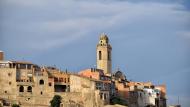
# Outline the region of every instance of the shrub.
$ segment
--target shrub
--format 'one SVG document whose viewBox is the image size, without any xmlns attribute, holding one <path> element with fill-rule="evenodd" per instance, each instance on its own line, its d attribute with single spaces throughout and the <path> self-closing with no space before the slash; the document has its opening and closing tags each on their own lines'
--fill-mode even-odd
<svg viewBox="0 0 190 107">
<path fill-rule="evenodd" d="M 21 107 L 17 104 L 13 104 L 12 107 Z"/>
<path fill-rule="evenodd" d="M 50 102 L 51 103 L 51 107 L 60 107 L 61 99 L 62 99 L 61 96 L 57 95 L 56 94 Z"/>
</svg>

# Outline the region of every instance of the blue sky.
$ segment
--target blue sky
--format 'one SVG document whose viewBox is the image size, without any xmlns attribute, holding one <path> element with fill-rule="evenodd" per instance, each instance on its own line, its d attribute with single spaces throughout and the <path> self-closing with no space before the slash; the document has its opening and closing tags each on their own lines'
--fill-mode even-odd
<svg viewBox="0 0 190 107">
<path fill-rule="evenodd" d="M 6 54 L 6 60 L 25 60 L 33 62 L 40 65 L 55 65 L 63 70 L 67 69 L 75 72 L 87 68 L 93 67 L 96 63 L 96 45 L 98 42 L 99 36 L 103 31 L 109 36 L 113 51 L 113 70 L 115 70 L 119 67 L 126 75 L 129 80 L 140 81 L 151 81 L 156 84 L 166 83 L 167 87 L 168 104 L 177 104 L 177 97 L 179 96 L 182 107 L 189 107 L 190 103 L 190 86 L 189 82 L 190 70 L 190 2 L 187 0 L 52 0 L 0 0 L 0 50 L 3 50 Z"/>
</svg>

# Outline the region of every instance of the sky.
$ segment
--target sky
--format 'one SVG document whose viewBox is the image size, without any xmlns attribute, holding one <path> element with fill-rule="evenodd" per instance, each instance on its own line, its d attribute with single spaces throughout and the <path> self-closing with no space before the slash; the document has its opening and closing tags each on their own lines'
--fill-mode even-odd
<svg viewBox="0 0 190 107">
<path fill-rule="evenodd" d="M 177 104 L 179 99 L 179 103 L 184 107 L 190 107 L 190 78 L 189 80 L 190 72 L 190 2 L 187 0 L 29 0 L 0 0 L 0 50 L 5 51 L 5 60 L 21 60 L 30 61 L 36 64 L 50 66 L 55 66 L 61 69 L 76 72 L 88 68 L 95 67 L 96 63 L 96 46 L 98 42 L 100 34 L 104 32 L 108 35 L 113 49 L 112 52 L 113 72 L 119 68 L 125 73 L 128 80 L 137 81 L 150 81 L 156 84 L 166 84 L 167 88 L 167 92 L 168 104 Z"/>
</svg>

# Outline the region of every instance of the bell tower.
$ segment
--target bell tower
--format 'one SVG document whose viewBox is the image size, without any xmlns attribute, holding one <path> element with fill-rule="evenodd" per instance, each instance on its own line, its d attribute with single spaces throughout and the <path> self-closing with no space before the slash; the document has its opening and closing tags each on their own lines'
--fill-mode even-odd
<svg viewBox="0 0 190 107">
<path fill-rule="evenodd" d="M 102 33 L 100 36 L 100 39 L 98 44 L 97 45 L 97 50 L 96 48 L 97 56 L 97 67 L 98 69 L 102 69 L 103 70 L 105 74 L 110 75 L 112 71 L 112 59 L 111 54 L 112 48 L 110 44 L 109 43 L 109 39 L 106 34 Z"/>
</svg>

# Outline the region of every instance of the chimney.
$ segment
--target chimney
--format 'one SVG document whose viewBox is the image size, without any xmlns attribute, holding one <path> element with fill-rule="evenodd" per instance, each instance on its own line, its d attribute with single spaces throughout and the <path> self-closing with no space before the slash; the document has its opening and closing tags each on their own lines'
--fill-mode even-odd
<svg viewBox="0 0 190 107">
<path fill-rule="evenodd" d="M 4 59 L 4 52 L 0 50 L 0 61 L 3 61 Z"/>
</svg>

